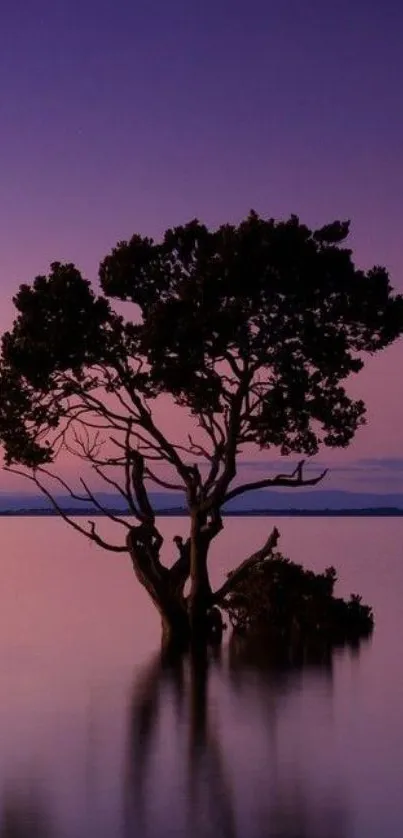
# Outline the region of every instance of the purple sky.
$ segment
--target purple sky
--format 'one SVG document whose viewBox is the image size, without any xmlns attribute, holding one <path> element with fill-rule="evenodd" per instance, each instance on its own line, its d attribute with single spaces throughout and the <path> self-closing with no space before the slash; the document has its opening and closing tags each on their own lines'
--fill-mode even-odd
<svg viewBox="0 0 403 838">
<path fill-rule="evenodd" d="M 351 218 L 356 262 L 364 268 L 376 262 L 389 267 L 395 287 L 403 289 L 403 257 L 401 247 L 403 176 L 403 111 L 401 105 L 403 8 L 396 0 L 382 3 L 346 2 L 339 3 L 256 0 L 207 0 L 198 4 L 175 0 L 23 0 L 10 0 L 2 5 L 0 63 L 0 146 L 1 152 L 0 235 L 1 327 L 9 325 L 12 314 L 9 299 L 19 284 L 46 270 L 53 259 L 74 261 L 92 279 L 99 261 L 117 241 L 137 231 L 157 236 L 167 227 L 196 216 L 211 225 L 238 220 L 252 207 L 275 218 L 297 213 L 308 224 L 321 225 L 336 217 Z M 403 351 L 401 343 L 372 361 L 352 389 L 366 398 L 370 421 L 349 451 L 340 453 L 338 459 L 402 456 L 403 413 L 400 374 Z"/>
</svg>

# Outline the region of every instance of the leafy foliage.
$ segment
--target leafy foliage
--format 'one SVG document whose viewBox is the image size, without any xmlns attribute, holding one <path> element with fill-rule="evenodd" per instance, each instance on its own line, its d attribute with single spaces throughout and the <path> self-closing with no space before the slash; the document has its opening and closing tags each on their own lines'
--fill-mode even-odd
<svg viewBox="0 0 403 838">
<path fill-rule="evenodd" d="M 269 630 L 283 639 L 301 639 L 305 642 L 315 637 L 332 642 L 353 641 L 372 632 L 374 622 L 371 607 L 362 604 L 360 596 L 352 595 L 348 602 L 334 596 L 334 587 L 338 576 L 333 566 L 317 575 L 277 553 L 259 563 L 254 564 L 234 588 L 228 599 L 228 611 L 233 627 L 240 633 L 259 634 Z"/>
<path fill-rule="evenodd" d="M 348 224 L 335 223 L 313 233 L 295 217 L 284 223 L 265 221 L 253 213 L 238 227 L 227 225 L 212 233 L 196 221 L 167 232 L 161 245 L 138 237 L 120 244 L 101 265 L 100 276 L 104 292 L 122 300 L 130 300 L 140 307 L 143 319 L 142 348 L 151 366 L 155 385 L 174 394 L 197 414 L 204 410 L 225 411 L 224 385 L 218 364 L 247 366 L 248 385 L 259 400 L 259 407 L 248 417 L 243 436 L 263 446 L 277 445 L 286 453 L 293 451 L 315 453 L 321 440 L 328 445 L 347 445 L 364 413 L 363 403 L 350 401 L 339 382 L 362 367 L 361 351 L 376 351 L 393 340 L 402 329 L 402 300 L 392 298 L 387 271 L 378 267 L 365 274 L 354 267 L 350 250 L 340 247 L 348 233 Z M 258 371 L 265 373 L 258 384 L 256 378 Z"/>
<path fill-rule="evenodd" d="M 203 490 L 204 498 L 214 496 L 214 503 L 221 506 L 236 472 L 236 458 L 243 445 L 250 442 L 266 449 L 276 447 L 283 453 L 315 454 L 320 445 L 347 446 L 364 417 L 364 403 L 351 399 L 344 387 L 345 379 L 362 368 L 364 352 L 376 352 L 394 341 L 403 331 L 403 297 L 393 295 L 387 271 L 377 266 L 366 273 L 355 268 L 350 250 L 344 246 L 350 225 L 337 221 L 313 232 L 294 216 L 284 222 L 266 221 L 253 212 L 238 226 L 224 225 L 212 232 L 197 221 L 167 231 L 161 243 L 136 235 L 128 242 L 122 242 L 100 263 L 100 293 L 96 293 L 72 264 L 52 263 L 49 275 L 36 277 L 32 285 L 22 285 L 14 300 L 17 316 L 12 330 L 3 336 L 0 375 L 0 436 L 5 448 L 6 462 L 37 468 L 53 461 L 63 446 L 101 467 L 106 461 L 100 457 L 101 436 L 114 438 L 121 450 L 113 464 L 131 461 L 134 449 L 155 459 L 160 456 L 174 468 L 187 487 L 189 472 L 182 455 L 206 459 L 210 467 Z M 153 422 L 151 402 L 162 394 L 191 411 L 203 435 L 203 444 L 191 442 L 185 451 L 166 438 Z M 133 304 L 133 316 L 126 318 L 113 309 L 111 300 Z"/>
</svg>

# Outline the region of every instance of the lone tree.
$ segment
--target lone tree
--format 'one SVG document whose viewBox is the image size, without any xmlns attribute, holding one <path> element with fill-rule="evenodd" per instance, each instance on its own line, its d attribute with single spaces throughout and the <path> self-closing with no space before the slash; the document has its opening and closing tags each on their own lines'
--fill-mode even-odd
<svg viewBox="0 0 403 838">
<path fill-rule="evenodd" d="M 366 273 L 356 268 L 344 244 L 350 225 L 338 221 L 313 232 L 293 215 L 286 223 L 263 219 L 253 212 L 238 226 L 225 225 L 212 232 L 197 221 L 167 231 L 161 243 L 136 235 L 128 242 L 120 242 L 99 266 L 100 291 L 96 294 L 73 264 L 52 263 L 49 276 L 38 276 L 31 285 L 22 285 L 14 299 L 17 315 L 12 330 L 3 336 L 0 375 L 0 437 L 5 449 L 6 468 L 26 474 L 49 497 L 64 520 L 99 546 L 117 552 L 129 552 L 137 578 L 147 590 L 161 616 L 164 640 L 205 640 L 216 607 L 225 608 L 231 589 L 249 566 L 267 556 L 275 544 L 276 532 L 214 592 L 210 584 L 207 561 L 210 544 L 222 528 L 221 510 L 228 501 L 251 490 L 272 486 L 297 487 L 317 483 L 324 475 L 307 479 L 301 462 L 293 473 L 237 485 L 237 461 L 245 445 L 313 456 L 321 445 L 346 447 L 364 420 L 365 407 L 346 393 L 343 380 L 363 367 L 363 353 L 376 353 L 403 333 L 403 297 L 393 295 L 386 269 L 376 267 Z M 169 568 L 161 560 L 162 541 L 149 491 L 155 486 L 183 493 L 189 519 L 188 538 L 174 538 L 176 554 Z M 102 506 L 85 472 L 79 490 L 66 484 L 60 464 L 58 475 L 52 468 L 65 451 L 79 457 L 124 500 L 130 517 L 117 516 Z M 94 521 L 82 524 L 72 519 L 60 506 L 48 480 L 88 506 L 89 502 L 126 530 L 126 538 L 116 545 L 104 539 Z M 173 422 L 168 434 L 157 417 L 168 401 L 193 418 L 195 434 L 180 442 Z"/>
</svg>

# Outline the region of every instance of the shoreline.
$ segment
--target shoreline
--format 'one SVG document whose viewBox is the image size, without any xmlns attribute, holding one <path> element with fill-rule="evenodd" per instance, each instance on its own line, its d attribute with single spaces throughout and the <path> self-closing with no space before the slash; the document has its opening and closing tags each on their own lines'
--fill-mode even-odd
<svg viewBox="0 0 403 838">
<path fill-rule="evenodd" d="M 316 517 L 403 517 L 403 509 L 395 508 L 384 508 L 345 509 L 322 509 L 314 510 L 292 509 L 274 509 L 258 510 L 222 511 L 222 517 Z M 14 510 L 0 510 L 0 517 L 61 517 L 60 513 L 55 510 L 41 509 L 16 509 Z M 98 510 L 65 508 L 63 514 L 73 517 L 108 517 L 107 512 L 102 512 Z M 186 517 L 187 511 L 183 509 L 167 509 L 155 511 L 156 517 Z M 129 512 L 123 510 L 109 509 L 110 514 L 121 517 L 129 516 Z"/>
</svg>

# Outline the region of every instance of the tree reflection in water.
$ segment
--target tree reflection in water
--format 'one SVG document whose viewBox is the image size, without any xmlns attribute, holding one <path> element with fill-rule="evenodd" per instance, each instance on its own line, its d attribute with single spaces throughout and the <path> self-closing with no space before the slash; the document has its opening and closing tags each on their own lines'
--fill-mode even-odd
<svg viewBox="0 0 403 838">
<path fill-rule="evenodd" d="M 300 688 L 300 678 L 310 678 L 320 685 L 320 701 L 331 702 L 333 651 L 304 653 L 291 661 L 288 653 L 262 665 L 262 660 L 240 642 L 231 645 L 228 653 L 209 653 L 196 663 L 191 657 L 157 658 L 150 664 L 140 684 L 137 678 L 129 713 L 129 728 L 125 770 L 124 831 L 126 838 L 156 838 L 191 835 L 197 838 L 214 835 L 230 838 L 318 838 L 347 838 L 349 833 L 346 806 L 339 782 L 324 793 L 305 777 L 304 767 L 285 771 L 275 745 L 275 731 L 288 702 Z M 243 745 L 239 740 L 239 726 L 250 729 L 254 745 Z"/>
<path fill-rule="evenodd" d="M 3 794 L 0 819 L 0 838 L 55 838 L 56 834 L 53 830 L 45 807 L 40 797 L 32 791 L 23 793 L 9 790 Z"/>
</svg>

